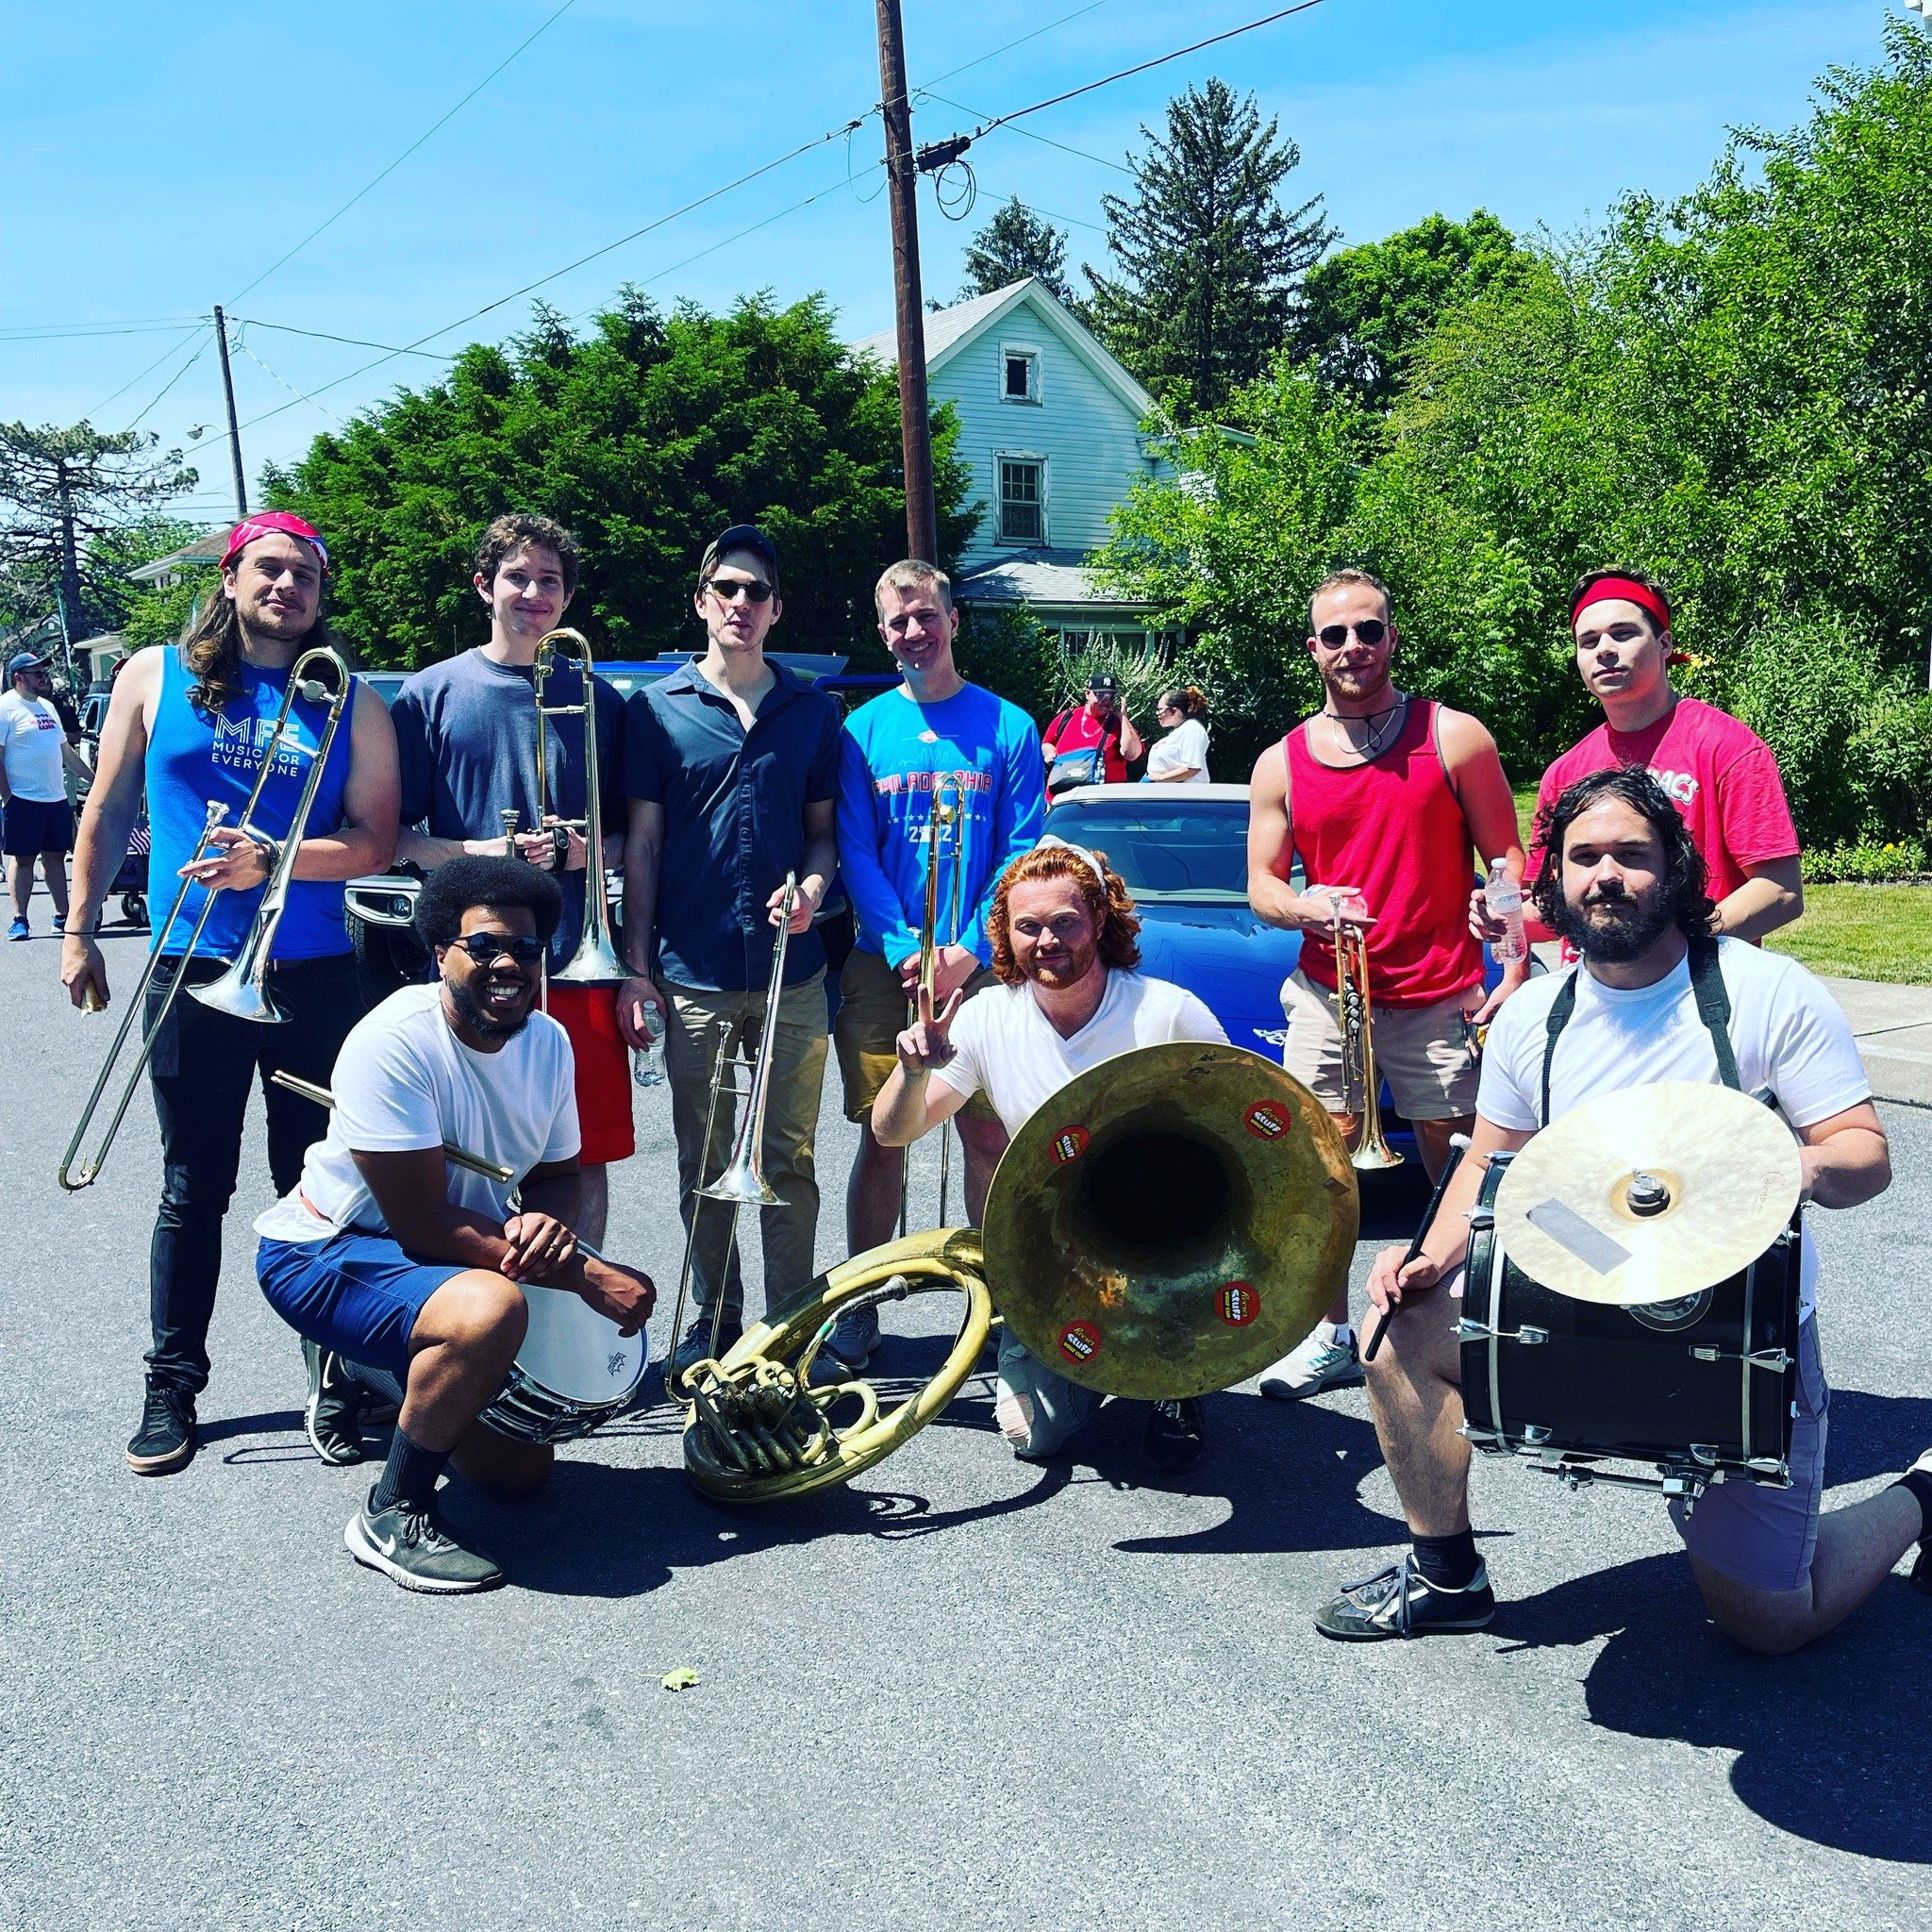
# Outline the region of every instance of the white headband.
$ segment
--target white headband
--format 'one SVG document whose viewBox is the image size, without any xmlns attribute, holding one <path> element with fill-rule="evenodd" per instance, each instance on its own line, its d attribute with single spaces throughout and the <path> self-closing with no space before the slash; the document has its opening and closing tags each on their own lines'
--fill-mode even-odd
<svg viewBox="0 0 1932 1932">
<path fill-rule="evenodd" d="M 1079 859 L 1091 869 L 1105 894 L 1107 891 L 1107 874 L 1102 862 L 1093 853 L 1079 845 L 1051 834 L 1041 836 L 1036 844 L 1035 850 L 1056 849 L 1065 851 Z"/>
</svg>

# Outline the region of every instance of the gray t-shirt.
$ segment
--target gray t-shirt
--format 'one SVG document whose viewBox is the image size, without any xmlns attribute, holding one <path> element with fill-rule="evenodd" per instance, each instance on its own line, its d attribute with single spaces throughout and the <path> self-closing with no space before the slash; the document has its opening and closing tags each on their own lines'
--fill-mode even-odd
<svg viewBox="0 0 1932 1932">
<path fill-rule="evenodd" d="M 536 717 L 531 669 L 500 664 L 477 648 L 418 671 L 405 682 L 392 707 L 402 779 L 401 823 L 444 839 L 495 839 L 503 834 L 502 811 L 514 807 L 525 830 L 536 824 Z M 607 835 L 625 829 L 624 698 L 606 679 L 594 678 L 603 828 Z M 585 812 L 584 738 L 581 717 L 546 719 L 551 810 L 561 818 L 581 818 Z M 585 874 L 580 871 L 558 874 L 564 895 L 564 916 L 550 950 L 552 971 L 569 962 L 581 936 Z M 575 667 L 559 668 L 546 683 L 546 706 L 579 703 L 582 680 Z"/>
</svg>

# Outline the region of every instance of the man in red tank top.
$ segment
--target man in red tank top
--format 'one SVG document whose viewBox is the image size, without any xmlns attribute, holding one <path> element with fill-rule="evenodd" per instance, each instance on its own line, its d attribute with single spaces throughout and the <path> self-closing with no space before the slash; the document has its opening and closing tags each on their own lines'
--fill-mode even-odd
<svg viewBox="0 0 1932 1932">
<path fill-rule="evenodd" d="M 1574 782 L 1596 771 L 1629 765 L 1647 769 L 1675 803 L 1708 870 L 1710 894 L 1717 903 L 1716 933 L 1755 941 L 1803 914 L 1800 843 L 1774 752 L 1748 726 L 1710 705 L 1677 694 L 1669 676 L 1671 663 L 1687 661 L 1673 642 L 1671 604 L 1662 587 L 1639 571 L 1617 569 L 1591 572 L 1572 592 L 1572 625 L 1579 675 L 1605 711 L 1605 723 L 1548 767 L 1538 788 L 1540 814 Z M 1493 937 L 1479 898 L 1471 902 L 1474 925 L 1487 937 Z M 1541 863 L 1541 844 L 1533 837 L 1528 874 L 1534 878 Z M 1554 937 L 1533 921 L 1529 935 L 1538 941 Z"/>
<path fill-rule="evenodd" d="M 1412 1122 L 1429 1176 L 1441 1173 L 1453 1134 L 1472 1131 L 1478 1071 L 1469 1034 L 1526 975 L 1527 960 L 1510 968 L 1493 994 L 1485 995 L 1483 953 L 1467 922 L 1470 887 L 1478 863 L 1500 859 L 1519 880 L 1524 863 L 1511 792 L 1491 735 L 1475 718 L 1401 691 L 1391 675 L 1397 638 L 1386 589 L 1365 571 L 1336 571 L 1314 592 L 1307 646 L 1324 688 L 1323 708 L 1258 758 L 1252 774 L 1248 856 L 1248 900 L 1261 920 L 1303 934 L 1300 964 L 1282 991 L 1289 1024 L 1283 1064 L 1320 1099 L 1353 1143 L 1361 1129 L 1360 1099 L 1347 1093 L 1336 998 L 1336 919 L 1366 929 L 1375 1062 L 1398 1108 Z M 1263 1394 L 1293 1400 L 1361 1376 L 1344 1288 L 1315 1332 L 1262 1376 Z M 1298 892 L 1291 876 L 1298 864 L 1306 886 Z"/>
</svg>

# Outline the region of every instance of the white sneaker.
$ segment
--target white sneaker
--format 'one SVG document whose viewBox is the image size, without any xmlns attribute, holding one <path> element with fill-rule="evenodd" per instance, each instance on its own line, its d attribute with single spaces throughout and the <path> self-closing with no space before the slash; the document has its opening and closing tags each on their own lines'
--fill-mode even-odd
<svg viewBox="0 0 1932 1932">
<path fill-rule="evenodd" d="M 1345 1344 L 1328 1341 L 1319 1327 L 1304 1339 L 1296 1347 L 1263 1373 L 1259 1387 L 1263 1397 L 1286 1401 L 1305 1399 L 1325 1390 L 1359 1383 L 1363 1377 L 1354 1333 Z"/>
</svg>

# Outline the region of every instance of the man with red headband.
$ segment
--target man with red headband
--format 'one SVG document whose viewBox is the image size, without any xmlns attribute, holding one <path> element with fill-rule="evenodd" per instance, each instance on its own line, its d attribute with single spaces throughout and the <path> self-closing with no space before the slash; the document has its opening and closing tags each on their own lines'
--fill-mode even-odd
<svg viewBox="0 0 1932 1932">
<path fill-rule="evenodd" d="M 264 1024 L 214 1009 L 192 995 L 222 974 L 248 935 L 320 744 L 326 707 L 297 698 L 279 734 L 275 728 L 294 662 L 308 649 L 334 641 L 322 617 L 329 557 L 321 536 L 298 516 L 274 510 L 244 520 L 232 530 L 221 564 L 221 586 L 180 646 L 138 651 L 116 678 L 79 835 L 61 974 L 75 1007 L 108 1000 L 108 970 L 95 940 L 102 901 L 123 860 L 145 789 L 151 827 L 151 903 L 164 914 L 184 877 L 193 881 L 175 920 L 151 939 L 161 957 L 149 991 L 148 1025 L 173 981 L 184 982 L 148 1060 L 162 1143 L 164 1182 L 149 1260 L 152 1334 L 143 1417 L 126 1456 L 137 1474 L 158 1475 L 185 1467 L 196 1451 L 196 1400 L 210 1374 L 207 1343 L 221 1261 L 223 1220 L 238 1177 L 245 1110 L 258 1075 L 266 1108 L 269 1165 L 277 1194 L 295 1187 L 307 1148 L 327 1131 L 325 1109 L 269 1081 L 276 1070 L 325 1085 L 341 1044 L 361 1014 L 354 959 L 344 922 L 343 881 L 388 866 L 396 845 L 399 781 L 394 733 L 379 695 L 360 684 L 327 756 L 296 853 L 288 898 L 268 953 L 267 988 L 287 1024 Z M 247 830 L 239 824 L 265 759 L 274 761 Z M 225 805 L 228 814 L 194 859 L 211 804 Z M 190 951 L 191 933 L 207 907 L 207 923 Z"/>
<path fill-rule="evenodd" d="M 1747 726 L 1720 709 L 1674 690 L 1669 667 L 1690 661 L 1672 640 L 1672 608 L 1663 587 L 1636 570 L 1612 569 L 1586 575 L 1572 594 L 1571 620 L 1579 675 L 1605 710 L 1605 723 L 1550 765 L 1538 787 L 1539 817 L 1572 785 L 1592 772 L 1623 766 L 1647 769 L 1677 807 L 1707 868 L 1719 934 L 1756 941 L 1802 915 L 1800 844 L 1774 752 Z M 1474 927 L 1492 941 L 1501 932 L 1487 918 L 1479 892 L 1472 901 Z M 1525 876 L 1536 877 L 1541 860 L 1541 839 L 1534 840 Z M 1531 938 L 1554 937 L 1532 921 Z"/>
</svg>

